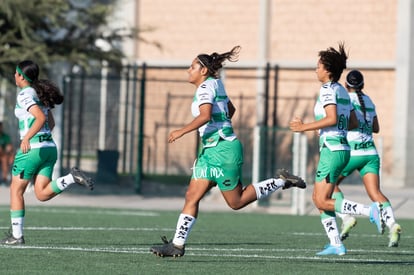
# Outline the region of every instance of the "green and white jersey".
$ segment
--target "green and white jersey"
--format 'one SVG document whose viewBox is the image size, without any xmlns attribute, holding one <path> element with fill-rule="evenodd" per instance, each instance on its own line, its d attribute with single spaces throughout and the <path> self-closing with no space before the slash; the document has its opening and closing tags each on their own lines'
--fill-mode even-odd
<svg viewBox="0 0 414 275">
<path fill-rule="evenodd" d="M 228 105 L 229 99 L 227 95 L 223 84 L 221 80 L 209 77 L 197 88 L 191 107 L 192 114 L 195 118 L 200 114 L 199 107 L 203 104 L 212 104 L 212 113 L 211 120 L 198 129 L 204 147 L 211 147 L 216 146 L 220 138 L 230 141 L 236 139 L 228 113 Z"/>
<path fill-rule="evenodd" d="M 34 116 L 27 110 L 34 105 L 38 105 L 46 117 L 46 122 L 37 134 L 30 139 L 30 144 L 31 148 L 52 147 L 56 146 L 53 140 L 52 136 L 51 131 L 48 124 L 48 118 L 49 108 L 42 106 L 38 98 L 36 91 L 31 87 L 29 86 L 22 89 L 18 94 L 16 102 L 15 111 L 15 115 L 19 121 L 19 125 L 20 139 L 23 139 L 34 122 L 35 120 Z"/>
<path fill-rule="evenodd" d="M 358 128 L 348 131 L 347 138 L 349 143 L 351 147 L 351 156 L 372 155 L 377 155 L 378 153 L 375 146 L 373 136 L 373 129 L 372 129 L 374 117 L 377 117 L 375 106 L 370 97 L 364 94 L 362 95 L 365 105 L 366 114 L 365 118 L 359 101 L 357 93 L 353 92 L 354 93 L 349 93 L 350 98 L 358 120 Z"/>
<path fill-rule="evenodd" d="M 344 150 L 350 150 L 350 148 L 346 138 L 347 136 L 350 113 L 352 109 L 352 107 L 348 93 L 343 86 L 336 82 L 329 82 L 324 84 L 323 84 L 320 90 L 318 98 L 314 108 L 315 119 L 319 120 L 325 117 L 326 113 L 324 107 L 331 104 L 335 104 L 337 111 L 337 123 L 332 126 L 324 128 L 319 130 L 320 140 L 320 149 L 325 146 L 329 148 L 331 151 Z"/>
</svg>

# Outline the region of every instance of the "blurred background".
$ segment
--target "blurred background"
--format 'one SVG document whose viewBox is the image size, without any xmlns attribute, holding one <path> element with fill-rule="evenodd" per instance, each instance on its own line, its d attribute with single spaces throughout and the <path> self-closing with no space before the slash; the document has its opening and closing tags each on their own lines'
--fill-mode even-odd
<svg viewBox="0 0 414 275">
<path fill-rule="evenodd" d="M 401 188 L 414 186 L 413 136 L 414 126 L 408 121 L 414 111 L 409 107 L 413 100 L 414 60 L 413 2 L 409 0 L 229 0 L 225 1 L 213 0 L 198 1 L 188 0 L 71 0 L 67 1 L 51 0 L 2 0 L 0 4 L 0 119 L 4 124 L 4 130 L 10 134 L 16 148 L 19 143 L 14 108 L 17 89 L 14 83 L 15 65 L 26 58 L 38 63 L 43 70 L 41 78 L 49 78 L 58 84 L 65 96 L 64 104 L 54 109 L 57 125 L 53 134 L 59 148 L 59 159 L 55 172 L 56 176 L 65 172 L 75 165 L 94 176 L 99 184 L 118 186 L 131 185 L 135 193 L 141 193 L 146 182 L 184 184 L 188 181 L 199 143 L 196 132 L 188 134 L 173 144 L 167 144 L 167 136 L 170 131 L 183 126 L 192 119 L 190 109 L 195 87 L 188 83 L 186 70 L 199 53 L 226 52 L 239 44 L 242 48 L 238 62 L 226 64 L 221 76 L 237 111 L 233 121 L 236 132 L 245 146 L 244 183 L 272 176 L 277 168 L 285 167 L 305 177 L 308 183 L 313 183 L 315 166 L 318 160 L 317 133 L 310 132 L 297 138 L 287 127 L 291 117 L 299 116 L 305 121 L 313 121 L 313 108 L 320 85 L 314 74 L 319 52 L 329 47 L 338 48 L 338 42 L 344 42 L 349 55 L 348 68 L 342 75 L 341 84 L 349 70 L 358 68 L 365 76 L 365 91 L 375 102 L 382 130 L 375 136 L 382 160 L 382 184 Z M 347 182 L 360 182 L 357 174 Z"/>
</svg>

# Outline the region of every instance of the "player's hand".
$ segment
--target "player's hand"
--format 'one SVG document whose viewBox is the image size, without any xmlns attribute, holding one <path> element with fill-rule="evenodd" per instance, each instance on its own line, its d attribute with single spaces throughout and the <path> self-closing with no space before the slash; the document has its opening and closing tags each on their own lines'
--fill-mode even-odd
<svg viewBox="0 0 414 275">
<path fill-rule="evenodd" d="M 30 146 L 30 142 L 27 140 L 24 139 L 21 141 L 20 148 L 23 153 L 28 153 L 26 152 L 30 151 L 31 147 Z"/>
<path fill-rule="evenodd" d="M 302 129 L 303 123 L 301 119 L 297 117 L 296 117 L 292 119 L 289 124 L 290 129 L 295 132 L 300 132 L 304 131 Z"/>
<path fill-rule="evenodd" d="M 169 143 L 173 143 L 174 142 L 179 138 L 183 136 L 183 134 L 181 130 L 174 130 L 176 131 L 172 131 L 169 135 L 168 140 Z"/>
</svg>

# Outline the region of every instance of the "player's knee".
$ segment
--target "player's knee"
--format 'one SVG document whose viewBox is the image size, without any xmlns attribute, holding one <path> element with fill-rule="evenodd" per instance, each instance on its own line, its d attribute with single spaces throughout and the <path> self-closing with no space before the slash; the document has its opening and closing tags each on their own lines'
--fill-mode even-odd
<svg viewBox="0 0 414 275">
<path fill-rule="evenodd" d="M 315 193 L 313 193 L 312 196 L 312 200 L 315 206 L 317 205 L 318 198 L 317 197 Z"/>
<path fill-rule="evenodd" d="M 239 202 L 231 202 L 227 201 L 227 205 L 232 209 L 234 210 L 238 210 L 244 207 L 244 205 L 243 205 Z"/>
<path fill-rule="evenodd" d="M 51 196 L 44 194 L 41 192 L 35 192 L 36 197 L 39 201 L 43 202 L 47 201 L 51 199 Z"/>
<path fill-rule="evenodd" d="M 40 201 L 42 202 L 47 201 L 46 197 L 40 194 L 36 194 L 36 198 Z"/>
<path fill-rule="evenodd" d="M 325 202 L 324 198 L 319 197 L 315 195 L 313 195 L 312 198 L 315 206 L 319 209 L 325 209 L 326 201 Z"/>
</svg>

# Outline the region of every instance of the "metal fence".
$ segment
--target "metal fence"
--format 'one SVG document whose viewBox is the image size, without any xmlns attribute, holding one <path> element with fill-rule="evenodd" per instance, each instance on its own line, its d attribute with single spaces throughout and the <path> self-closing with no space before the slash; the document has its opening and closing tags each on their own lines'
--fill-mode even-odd
<svg viewBox="0 0 414 275">
<path fill-rule="evenodd" d="M 59 165 L 63 173 L 75 165 L 95 175 L 98 181 L 116 182 L 121 177 L 125 176 L 133 179 L 136 184 L 136 191 L 140 193 L 140 180 L 147 175 L 191 175 L 191 169 L 199 144 L 197 132 L 190 133 L 173 144 L 167 144 L 167 136 L 170 131 L 183 126 L 192 119 L 190 109 L 195 87 L 186 81 L 186 68 L 178 66 L 174 67 L 152 67 L 143 65 L 137 66 L 127 66 L 119 73 L 106 68 L 96 73 L 81 72 L 64 76 L 62 85 L 65 97 L 65 101 L 61 108 L 56 110 L 57 116 L 61 115 L 61 129 L 59 145 L 60 154 Z M 228 68 L 223 72 L 222 77 L 229 95 L 237 109 L 233 122 L 235 130 L 244 147 L 245 160 L 243 173 L 246 183 L 252 179 L 255 128 L 258 124 L 263 138 L 260 154 L 260 177 L 271 177 L 277 168 L 284 167 L 291 169 L 293 161 L 292 154 L 293 134 L 285 127 L 280 127 L 280 121 L 292 116 L 292 106 L 298 107 L 299 102 L 306 102 L 304 106 L 314 103 L 314 97 L 291 97 L 279 92 L 279 67 L 260 68 L 264 74 L 258 74 L 258 68 Z M 8 109 L 4 112 L 7 117 L 6 121 L 16 121 L 9 124 L 11 132 L 17 129 L 17 120 L 9 118 L 15 103 L 15 93 L 4 95 L 4 91 L 12 88 L 2 88 L 2 96 Z M 311 141 L 309 146 L 308 169 L 314 169 L 315 143 Z M 258 82 L 263 88 L 264 101 L 262 105 L 258 106 L 257 98 Z M 299 72 L 298 79 L 281 79 L 286 82 L 307 82 Z M 257 113 L 258 107 L 263 113 L 263 119 L 258 123 Z"/>
</svg>

